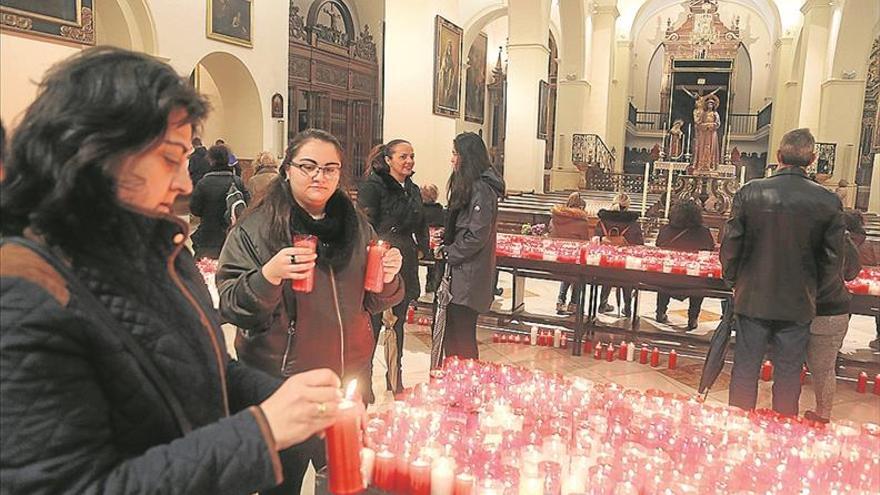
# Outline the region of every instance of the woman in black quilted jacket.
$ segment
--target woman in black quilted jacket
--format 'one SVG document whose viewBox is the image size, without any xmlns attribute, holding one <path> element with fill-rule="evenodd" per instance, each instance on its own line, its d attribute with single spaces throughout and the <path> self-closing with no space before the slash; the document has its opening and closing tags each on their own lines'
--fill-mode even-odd
<svg viewBox="0 0 880 495">
<path fill-rule="evenodd" d="M 14 135 L 6 178 L 0 185 L 0 215 L 3 238 L 0 271 L 0 428 L 0 485 L 4 494 L 250 494 L 282 483 L 282 459 L 296 453 L 291 448 L 332 424 L 339 399 L 339 378 L 330 370 L 316 370 L 282 381 L 230 359 L 207 289 L 184 244 L 188 227 L 171 213 L 175 199 L 192 191 L 186 163 L 193 131 L 205 117 L 208 104 L 169 66 L 151 57 L 114 48 L 103 47 L 86 50 L 51 69 Z"/>
<path fill-rule="evenodd" d="M 245 203 L 249 201 L 248 192 L 240 178 L 234 174 L 233 170 L 229 165 L 229 150 L 223 145 L 214 145 L 208 151 L 208 158 L 211 164 L 211 168 L 194 187 L 190 202 L 190 210 L 193 215 L 200 217 L 200 223 L 197 229 L 192 235 L 192 239 L 195 259 L 205 258 L 218 259 L 230 225 L 227 216 L 227 197 L 231 185 L 235 184 L 244 197 Z"/>
</svg>

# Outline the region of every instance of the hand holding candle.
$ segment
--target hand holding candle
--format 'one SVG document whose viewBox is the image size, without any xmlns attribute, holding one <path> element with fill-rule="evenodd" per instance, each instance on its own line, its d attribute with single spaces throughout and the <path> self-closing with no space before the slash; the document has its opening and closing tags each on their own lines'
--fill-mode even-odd
<svg viewBox="0 0 880 495">
<path fill-rule="evenodd" d="M 302 280 L 313 277 L 317 255 L 314 248 L 294 246 L 296 247 L 287 247 L 280 250 L 261 268 L 261 272 L 264 278 L 273 285 L 280 285 L 283 280 L 288 279 L 296 281 Z"/>
<path fill-rule="evenodd" d="M 400 252 L 397 248 L 390 248 L 385 253 L 382 259 L 384 279 L 384 283 L 390 283 L 398 273 L 402 266 L 402 256 Z"/>
<path fill-rule="evenodd" d="M 335 422 L 338 407 L 341 399 L 340 380 L 334 372 L 328 369 L 318 369 L 295 375 L 287 379 L 260 407 L 275 441 L 275 449 L 279 451 L 304 441 L 313 435 L 322 431 Z"/>
</svg>

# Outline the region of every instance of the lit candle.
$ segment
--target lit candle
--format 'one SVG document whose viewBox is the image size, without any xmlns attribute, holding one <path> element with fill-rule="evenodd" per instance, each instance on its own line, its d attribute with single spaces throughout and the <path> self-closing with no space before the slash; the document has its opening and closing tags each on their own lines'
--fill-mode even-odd
<svg viewBox="0 0 880 495">
<path fill-rule="evenodd" d="M 340 403 L 336 422 L 326 430 L 325 443 L 329 474 L 329 491 L 336 495 L 345 495 L 358 493 L 364 490 L 361 468 L 360 413 L 353 398 L 357 385 L 357 380 L 352 380 L 347 387 L 345 397 Z"/>
<path fill-rule="evenodd" d="M 396 469 L 396 462 L 394 454 L 388 450 L 382 450 L 376 454 L 374 473 L 373 480 L 375 486 L 380 489 L 388 492 L 394 488 L 394 476 Z"/>
<path fill-rule="evenodd" d="M 602 343 L 597 343 L 594 349 L 594 359 L 596 360 L 600 360 L 602 356 Z"/>
<path fill-rule="evenodd" d="M 409 473 L 410 489 L 408 493 L 415 495 L 430 495 L 431 467 L 430 463 L 424 459 L 418 458 L 411 463 L 409 467 Z"/>
<path fill-rule="evenodd" d="M 376 455 L 375 451 L 367 446 L 361 449 L 361 471 L 364 487 L 367 487 L 371 485 Z"/>
<path fill-rule="evenodd" d="M 606 355 L 606 361 L 609 362 L 613 362 L 614 360 L 614 350 L 613 343 L 609 343 L 607 348 Z"/>
<path fill-rule="evenodd" d="M 668 369 L 675 369 L 677 364 L 677 354 L 675 350 L 674 349 L 670 351 L 668 359 Z"/>
<path fill-rule="evenodd" d="M 632 344 L 628 346 L 626 341 L 623 341 L 619 347 L 619 353 L 618 358 L 622 360 L 626 360 L 627 357 L 628 349 Z"/>
<path fill-rule="evenodd" d="M 859 393 L 865 393 L 867 389 L 867 381 L 868 377 L 866 372 L 863 371 L 859 373 L 858 378 L 856 390 Z"/>
<path fill-rule="evenodd" d="M 313 290 L 314 284 L 314 267 L 312 267 L 306 278 L 300 279 L 292 280 L 292 290 L 305 293 L 309 293 Z M 317 237 L 313 235 L 301 234 L 297 234 L 293 236 L 293 247 L 303 247 L 308 248 L 311 252 L 315 252 L 317 247 Z"/>
<path fill-rule="evenodd" d="M 646 345 L 643 345 L 640 351 L 640 356 L 639 360 L 640 364 L 648 364 L 648 357 L 649 353 L 648 349 Z"/>
<path fill-rule="evenodd" d="M 764 381 L 770 381 L 772 376 L 773 370 L 773 366 L 770 360 L 765 360 L 762 365 L 761 370 L 761 379 Z"/>
<path fill-rule="evenodd" d="M 652 349 L 651 356 L 651 360 L 650 365 L 651 367 L 655 367 L 659 366 L 659 362 L 660 356 L 659 350 L 656 346 Z"/>
<path fill-rule="evenodd" d="M 454 461 L 449 457 L 438 457 L 433 461 L 431 470 L 430 489 L 431 495 L 453 495 L 455 481 L 454 466 Z"/>
<path fill-rule="evenodd" d="M 383 258 L 389 247 L 387 243 L 381 240 L 376 240 L 369 242 L 366 265 L 366 270 L 364 282 L 366 291 L 376 293 L 380 293 L 384 288 L 384 281 Z"/>
<path fill-rule="evenodd" d="M 474 491 L 474 478 L 471 474 L 467 473 L 462 473 L 456 476 L 454 488 L 453 495 L 472 495 Z"/>
<path fill-rule="evenodd" d="M 536 475 L 522 475 L 520 478 L 518 495 L 544 495 L 544 480 L 540 477 Z"/>
</svg>

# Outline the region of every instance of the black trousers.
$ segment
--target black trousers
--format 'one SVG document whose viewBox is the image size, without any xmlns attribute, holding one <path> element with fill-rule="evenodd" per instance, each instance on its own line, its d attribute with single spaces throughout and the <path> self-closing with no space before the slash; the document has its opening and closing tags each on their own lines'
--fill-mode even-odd
<svg viewBox="0 0 880 495">
<path fill-rule="evenodd" d="M 476 337 L 476 326 L 478 313 L 469 307 L 451 303 L 447 305 L 446 322 L 446 329 L 443 348 L 445 357 L 456 356 L 462 358 L 479 359 Z"/>
<path fill-rule="evenodd" d="M 395 334 L 398 351 L 396 359 L 396 363 L 386 363 L 389 368 L 396 365 L 402 379 L 402 359 L 404 340 L 404 328 L 406 316 L 410 301 L 405 297 L 400 303 L 392 308 L 392 312 L 396 318 L 395 322 L 392 329 Z M 375 353 L 379 335 L 383 325 L 382 320 L 382 313 L 371 315 L 371 317 L 374 339 L 373 356 Z M 386 381 L 387 389 L 391 390 L 390 374 L 386 371 Z M 395 394 L 401 392 L 403 388 L 401 382 L 398 390 L 394 390 Z M 371 372 L 372 370 L 372 358 L 371 360 Z"/>
<path fill-rule="evenodd" d="M 633 289 L 629 287 L 621 287 L 622 290 L 623 306 L 626 311 L 630 310 L 632 298 Z M 599 303 L 600 307 L 607 304 L 611 293 L 614 286 L 602 285 Z M 622 301 L 618 301 L 619 306 Z"/>
<path fill-rule="evenodd" d="M 689 299 L 688 319 L 694 319 L 698 318 L 700 313 L 703 297 L 697 296 L 692 296 L 687 299 Z M 659 315 L 666 314 L 671 296 L 667 293 L 659 292 L 657 294 L 657 314 Z"/>
<path fill-rule="evenodd" d="M 282 495 L 299 494 L 301 491 L 303 479 L 310 462 L 314 463 L 316 471 L 326 466 L 326 458 L 324 440 L 314 435 L 305 442 L 281 452 L 282 467 L 284 480 L 280 485 L 268 490 L 261 491 L 260 495 Z"/>
</svg>

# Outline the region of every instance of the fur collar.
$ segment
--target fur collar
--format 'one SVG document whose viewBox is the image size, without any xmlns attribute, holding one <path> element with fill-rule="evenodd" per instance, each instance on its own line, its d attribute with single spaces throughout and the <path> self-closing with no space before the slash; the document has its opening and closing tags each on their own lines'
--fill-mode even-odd
<svg viewBox="0 0 880 495">
<path fill-rule="evenodd" d="M 343 191 L 337 190 L 330 198 L 325 209 L 326 216 L 319 220 L 313 219 L 296 201 L 292 201 L 292 212 L 290 222 L 291 232 L 300 233 L 315 235 L 319 238 L 317 263 L 322 266 L 329 266 L 337 270 L 346 266 L 352 257 L 359 226 L 357 214 L 353 203 Z"/>
<path fill-rule="evenodd" d="M 636 212 L 627 210 L 622 211 L 618 210 L 613 210 L 601 209 L 598 213 L 599 219 L 604 221 L 622 223 L 630 223 L 636 221 L 640 215 Z"/>
<path fill-rule="evenodd" d="M 579 219 L 589 219 L 589 215 L 587 213 L 584 209 L 580 208 L 569 207 L 561 205 L 556 205 L 551 208 L 551 215 L 556 216 L 567 217 Z"/>
</svg>

